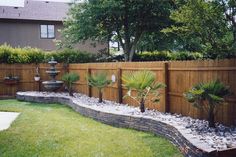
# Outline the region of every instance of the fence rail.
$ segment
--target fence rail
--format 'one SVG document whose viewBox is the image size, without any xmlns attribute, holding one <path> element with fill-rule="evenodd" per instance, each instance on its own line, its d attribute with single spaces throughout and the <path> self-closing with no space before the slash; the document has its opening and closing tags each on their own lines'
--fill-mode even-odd
<svg viewBox="0 0 236 157">
<path fill-rule="evenodd" d="M 100 71 L 106 71 L 109 77 L 116 75 L 116 82 L 104 89 L 104 98 L 109 100 L 116 101 L 120 103 L 125 103 L 136 106 L 138 105 L 135 101 L 129 98 L 123 98 L 127 91 L 122 85 L 122 76 L 127 72 L 143 70 L 149 70 L 154 72 L 156 76 L 156 81 L 158 81 L 166 84 L 167 88 L 163 89 L 160 96 L 161 100 L 158 104 L 154 104 L 148 101 L 147 108 L 155 109 L 166 112 L 176 113 L 201 119 L 206 118 L 206 114 L 190 105 L 183 96 L 183 93 L 199 82 L 206 82 L 218 79 L 225 84 L 230 86 L 231 90 L 235 94 L 227 98 L 228 105 L 221 106 L 220 105 L 216 120 L 226 124 L 236 124 L 236 59 L 232 59 L 228 60 L 222 60 L 190 61 L 156 62 L 128 62 L 106 63 L 71 64 L 67 68 L 62 64 L 57 65 L 57 67 L 61 72 L 57 78 L 60 79 L 63 74 L 67 71 L 79 73 L 81 79 L 75 85 L 76 90 L 81 93 L 87 94 L 89 96 L 98 97 L 98 91 L 87 84 L 86 76 Z M 38 90 L 44 90 L 42 86 L 34 81 L 35 70 L 37 65 L 40 70 L 41 81 L 49 79 L 45 71 L 49 66 L 45 64 L 34 65 L 36 64 L 26 65 L 12 65 L 0 64 L 0 95 L 15 95 L 15 91 Z M 3 78 L 10 73 L 20 76 L 20 81 L 18 85 L 14 86 L 5 85 L 3 79 Z"/>
</svg>

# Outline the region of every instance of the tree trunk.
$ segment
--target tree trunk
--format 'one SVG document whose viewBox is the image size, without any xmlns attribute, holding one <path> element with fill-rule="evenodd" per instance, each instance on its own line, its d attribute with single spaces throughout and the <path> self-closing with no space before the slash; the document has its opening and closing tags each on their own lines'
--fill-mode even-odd
<svg viewBox="0 0 236 157">
<path fill-rule="evenodd" d="M 124 50 L 124 51 L 124 56 L 125 62 L 129 61 L 129 53 L 125 51 L 127 50 Z"/>
<path fill-rule="evenodd" d="M 214 113 L 214 109 L 211 105 L 208 113 L 208 117 L 209 127 L 211 127 L 215 128 L 215 120 Z"/>
<path fill-rule="evenodd" d="M 233 31 L 234 43 L 236 43 L 236 24 L 233 29 Z"/>
<path fill-rule="evenodd" d="M 69 83 L 67 89 L 68 87 L 67 91 L 68 90 L 70 96 L 73 96 L 73 93 L 72 84 Z"/>
<path fill-rule="evenodd" d="M 135 47 L 132 47 L 129 54 L 129 62 L 132 62 L 135 51 Z"/>
<path fill-rule="evenodd" d="M 142 113 L 145 112 L 145 102 L 143 98 L 142 98 L 140 102 L 140 110 Z"/>
<path fill-rule="evenodd" d="M 107 43 L 107 48 L 108 46 L 107 53 L 108 57 L 110 54 L 110 38 L 108 38 Z"/>
<path fill-rule="evenodd" d="M 120 42 L 119 41 L 117 42 L 118 46 L 117 49 L 118 47 L 118 51 L 120 51 Z"/>
<path fill-rule="evenodd" d="M 137 32 L 137 35 L 136 33 L 135 38 L 131 46 L 129 54 L 129 61 L 131 62 L 133 59 L 133 57 L 137 48 L 138 41 L 139 41 L 142 35 L 142 32 Z"/>
<path fill-rule="evenodd" d="M 102 97 L 102 91 L 103 90 L 99 89 L 99 103 L 102 103 L 103 102 Z"/>
<path fill-rule="evenodd" d="M 72 96 L 73 96 L 73 90 L 71 89 L 69 89 L 69 95 Z"/>
</svg>

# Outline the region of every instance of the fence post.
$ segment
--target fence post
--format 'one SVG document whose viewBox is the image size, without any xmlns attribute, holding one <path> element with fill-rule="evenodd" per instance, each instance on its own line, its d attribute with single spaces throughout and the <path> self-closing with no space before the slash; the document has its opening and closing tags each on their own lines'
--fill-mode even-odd
<svg viewBox="0 0 236 157">
<path fill-rule="evenodd" d="M 169 82 L 168 78 L 169 80 L 168 73 L 168 62 L 164 62 L 163 65 L 163 82 L 166 86 L 163 90 L 163 112 L 168 112 L 170 111 L 169 100 L 168 95 L 169 89 L 168 91 L 169 87 Z"/>
<path fill-rule="evenodd" d="M 117 68 L 117 103 L 122 103 L 122 87 L 121 82 L 122 84 L 121 77 L 121 69 L 119 68 Z"/>
<path fill-rule="evenodd" d="M 87 86 L 88 96 L 91 97 L 92 97 L 91 87 L 88 82 L 87 80 Z M 91 70 L 88 66 L 87 71 L 87 76 L 91 75 Z"/>
</svg>

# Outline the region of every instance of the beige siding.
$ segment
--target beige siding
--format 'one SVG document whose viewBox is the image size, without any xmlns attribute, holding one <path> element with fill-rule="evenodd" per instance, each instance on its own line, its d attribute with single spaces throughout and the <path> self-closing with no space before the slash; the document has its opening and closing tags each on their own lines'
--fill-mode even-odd
<svg viewBox="0 0 236 157">
<path fill-rule="evenodd" d="M 63 26 L 61 22 L 48 22 L 42 21 L 44 22 L 36 21 L 27 21 L 9 20 L 5 20 L 5 21 L 1 20 L 0 23 L 0 44 L 2 44 L 6 43 L 14 47 L 23 47 L 27 46 L 39 48 L 45 50 L 55 50 L 56 48 L 54 41 L 54 39 L 41 39 L 40 36 L 40 24 L 54 24 L 55 26 L 55 35 L 57 40 L 61 39 L 60 33 L 58 31 L 60 28 L 61 30 Z M 81 50 L 95 53 L 99 52 L 101 50 L 106 48 L 106 44 L 96 44 L 96 47 L 92 46 L 94 45 L 89 43 L 91 42 L 84 42 L 86 43 L 76 45 L 76 48 Z"/>
</svg>

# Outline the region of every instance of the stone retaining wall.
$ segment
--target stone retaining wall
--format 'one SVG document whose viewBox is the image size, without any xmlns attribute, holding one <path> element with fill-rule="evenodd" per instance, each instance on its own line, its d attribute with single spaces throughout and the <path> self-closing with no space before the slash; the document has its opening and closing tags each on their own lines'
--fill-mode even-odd
<svg viewBox="0 0 236 157">
<path fill-rule="evenodd" d="M 20 94 L 17 94 L 17 98 L 18 100 L 34 102 L 43 103 L 59 103 L 66 104 L 71 107 L 77 112 L 84 116 L 92 118 L 103 123 L 118 127 L 132 128 L 137 130 L 150 132 L 159 135 L 164 136 L 177 146 L 184 155 L 184 156 L 189 157 L 232 157 L 236 156 L 236 150 L 230 150 L 229 152 L 225 153 L 214 151 L 210 151 L 208 152 L 200 149 L 195 146 L 190 142 L 174 127 L 165 123 L 156 120 L 140 117 L 132 116 L 103 112 L 99 111 L 79 105 L 74 102 L 68 97 L 52 97 L 32 96 Z M 227 153 L 227 156 L 223 155 Z"/>
</svg>

